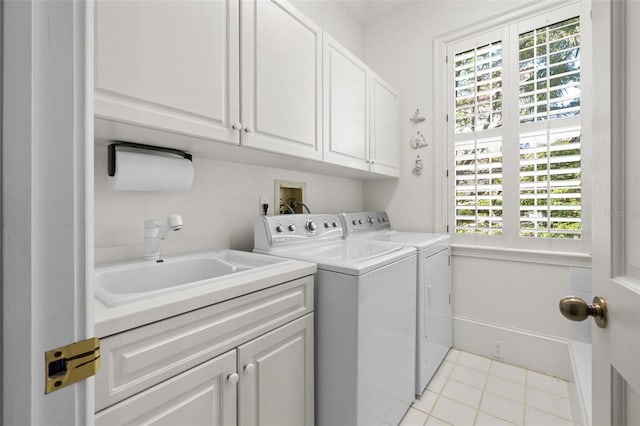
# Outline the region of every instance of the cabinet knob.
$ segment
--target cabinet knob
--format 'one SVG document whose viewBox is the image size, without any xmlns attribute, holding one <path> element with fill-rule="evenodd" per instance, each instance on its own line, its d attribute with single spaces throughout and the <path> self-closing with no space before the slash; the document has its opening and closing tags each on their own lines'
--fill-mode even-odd
<svg viewBox="0 0 640 426">
<path fill-rule="evenodd" d="M 234 385 L 238 383 L 240 377 L 239 376 L 237 373 L 232 373 L 227 376 L 227 378 L 228 382 Z"/>
<path fill-rule="evenodd" d="M 253 131 L 251 127 L 252 126 L 246 126 L 244 129 L 245 133 L 249 133 Z"/>
<path fill-rule="evenodd" d="M 242 128 L 242 124 L 240 122 L 236 122 L 232 124 L 232 128 L 235 130 L 241 130 Z"/>
<path fill-rule="evenodd" d="M 251 363 L 248 364 L 244 366 L 244 371 L 250 374 L 254 372 L 256 367 L 255 364 Z"/>
</svg>

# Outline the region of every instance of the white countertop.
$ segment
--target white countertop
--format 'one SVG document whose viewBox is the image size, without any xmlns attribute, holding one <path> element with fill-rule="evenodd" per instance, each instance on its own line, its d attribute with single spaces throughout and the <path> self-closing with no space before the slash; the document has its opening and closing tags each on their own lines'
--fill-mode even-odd
<svg viewBox="0 0 640 426">
<path fill-rule="evenodd" d="M 113 307 L 108 307 L 94 297 L 94 332 L 97 337 L 101 338 L 207 306 L 310 275 L 316 273 L 316 264 L 307 262 L 288 259 L 278 263 L 235 274 L 222 281 L 204 282 L 196 287 L 161 295 L 157 295 L 144 300 Z"/>
</svg>

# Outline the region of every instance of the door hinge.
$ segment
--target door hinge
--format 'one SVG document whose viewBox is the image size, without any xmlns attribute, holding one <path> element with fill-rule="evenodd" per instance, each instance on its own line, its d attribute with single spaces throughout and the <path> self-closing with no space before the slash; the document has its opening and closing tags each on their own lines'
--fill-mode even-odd
<svg viewBox="0 0 640 426">
<path fill-rule="evenodd" d="M 449 230 L 449 225 L 446 225 L 446 231 L 448 234 Z"/>
<path fill-rule="evenodd" d="M 451 257 L 449 254 L 448 259 L 448 265 L 451 266 Z"/>
<path fill-rule="evenodd" d="M 452 301 L 451 300 L 451 293 L 449 293 L 449 302 L 450 306 Z"/>
<path fill-rule="evenodd" d="M 448 64 L 448 55 L 446 55 L 445 58 L 445 63 Z"/>
<path fill-rule="evenodd" d="M 449 121 L 448 116 L 448 114 L 446 114 L 445 117 L 446 122 L 448 122 Z"/>
<path fill-rule="evenodd" d="M 45 352 L 45 394 L 52 392 L 97 374 L 100 366 L 100 344 L 99 339 L 95 337 Z"/>
<path fill-rule="evenodd" d="M 449 170 L 447 170 L 449 169 L 445 170 L 445 177 L 447 177 L 448 179 L 449 175 Z"/>
</svg>

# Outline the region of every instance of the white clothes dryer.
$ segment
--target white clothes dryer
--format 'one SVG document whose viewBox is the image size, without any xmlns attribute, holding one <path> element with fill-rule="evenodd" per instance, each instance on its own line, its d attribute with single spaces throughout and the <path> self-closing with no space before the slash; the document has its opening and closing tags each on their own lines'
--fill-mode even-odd
<svg viewBox="0 0 640 426">
<path fill-rule="evenodd" d="M 309 261 L 318 264 L 314 284 L 315 342 L 315 405 L 317 426 L 353 426 L 398 425 L 414 398 L 415 366 L 415 280 L 416 258 L 414 248 L 397 244 L 385 244 L 361 240 L 344 240 L 342 226 L 338 215 L 315 215 L 302 215 L 262 216 L 256 222 L 254 228 L 254 251 L 287 258 Z"/>
<path fill-rule="evenodd" d="M 415 393 L 420 396 L 452 346 L 451 266 L 450 261 L 450 236 L 446 234 L 415 232 L 404 232 L 392 230 L 389 218 L 386 212 L 341 213 L 341 218 L 347 239 L 373 241 L 409 246 L 417 249 L 417 262 L 416 281 L 417 285 L 416 368 Z"/>
</svg>

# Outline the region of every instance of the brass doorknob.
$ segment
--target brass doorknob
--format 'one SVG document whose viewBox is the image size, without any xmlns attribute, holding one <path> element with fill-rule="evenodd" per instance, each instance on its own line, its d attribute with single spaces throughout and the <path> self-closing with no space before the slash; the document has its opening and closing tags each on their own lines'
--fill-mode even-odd
<svg viewBox="0 0 640 426">
<path fill-rule="evenodd" d="M 574 321 L 583 321 L 589 316 L 593 316 L 598 327 L 605 328 L 607 324 L 607 307 L 605 299 L 597 296 L 593 298 L 593 302 L 590 306 L 581 298 L 573 296 L 569 296 L 561 299 L 559 303 L 560 312 L 568 319 Z"/>
</svg>

